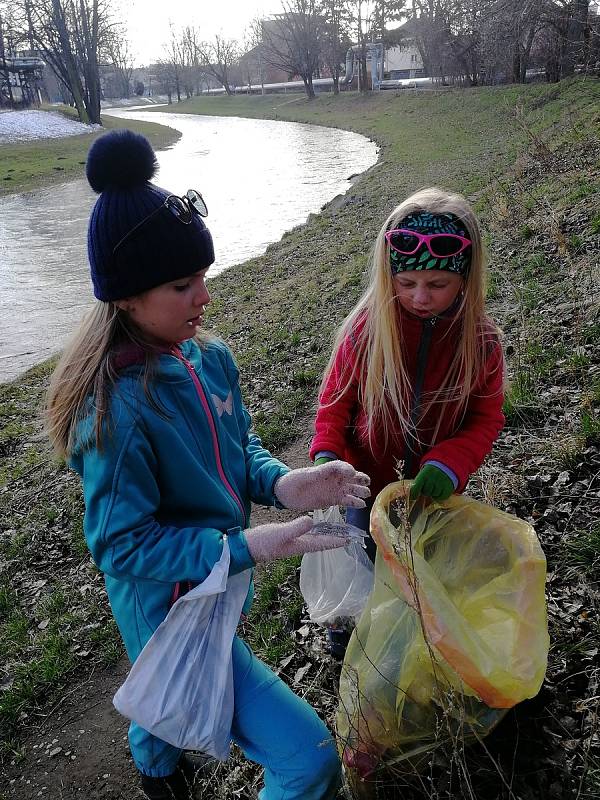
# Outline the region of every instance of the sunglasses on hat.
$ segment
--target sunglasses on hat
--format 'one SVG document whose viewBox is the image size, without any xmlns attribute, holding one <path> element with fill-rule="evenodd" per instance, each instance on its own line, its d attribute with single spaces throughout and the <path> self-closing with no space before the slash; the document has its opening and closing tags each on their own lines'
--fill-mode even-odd
<svg viewBox="0 0 600 800">
<path fill-rule="evenodd" d="M 208 214 L 207 206 L 200 192 L 190 188 L 183 197 L 172 195 L 167 196 L 162 204 L 137 224 L 117 243 L 113 249 L 113 256 L 116 254 L 117 250 L 145 224 L 165 208 L 182 224 L 189 225 L 192 221 L 194 214 L 205 218 Z"/>
<path fill-rule="evenodd" d="M 430 254 L 435 258 L 441 259 L 456 256 L 472 244 L 471 240 L 458 234 L 446 233 L 424 234 L 408 229 L 393 229 L 385 233 L 385 238 L 390 248 L 403 255 L 414 255 L 424 243 Z"/>
</svg>

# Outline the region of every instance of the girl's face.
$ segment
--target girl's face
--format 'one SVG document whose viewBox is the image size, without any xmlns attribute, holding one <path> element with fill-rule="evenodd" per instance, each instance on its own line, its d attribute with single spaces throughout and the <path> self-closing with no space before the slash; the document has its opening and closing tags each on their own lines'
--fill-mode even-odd
<svg viewBox="0 0 600 800">
<path fill-rule="evenodd" d="M 425 319 L 441 314 L 449 308 L 456 299 L 463 285 L 463 277 L 453 272 L 437 270 L 430 270 L 420 271 L 412 270 L 395 274 L 393 278 L 396 295 L 403 309 L 416 316 Z"/>
<path fill-rule="evenodd" d="M 117 305 L 126 311 L 141 330 L 152 340 L 158 343 L 170 345 L 180 343 L 194 336 L 203 319 L 205 308 L 211 299 L 205 281 L 208 269 L 203 269 L 187 277 L 160 285 L 138 296 L 119 301 Z"/>
</svg>

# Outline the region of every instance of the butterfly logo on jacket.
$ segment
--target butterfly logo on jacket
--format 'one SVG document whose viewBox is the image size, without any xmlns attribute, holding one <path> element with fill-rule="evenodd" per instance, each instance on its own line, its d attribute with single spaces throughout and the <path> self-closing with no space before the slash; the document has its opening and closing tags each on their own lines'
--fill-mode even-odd
<svg viewBox="0 0 600 800">
<path fill-rule="evenodd" d="M 220 418 L 224 412 L 231 416 L 233 412 L 233 396 L 231 390 L 224 401 L 216 395 L 212 393 L 211 397 L 212 399 L 219 417 Z"/>
</svg>

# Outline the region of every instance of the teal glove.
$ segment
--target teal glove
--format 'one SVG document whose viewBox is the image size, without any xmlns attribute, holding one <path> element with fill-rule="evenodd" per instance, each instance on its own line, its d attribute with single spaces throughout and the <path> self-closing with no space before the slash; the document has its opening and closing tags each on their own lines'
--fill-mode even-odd
<svg viewBox="0 0 600 800">
<path fill-rule="evenodd" d="M 454 484 L 447 474 L 435 465 L 427 464 L 421 468 L 414 481 L 410 491 L 410 500 L 414 502 L 419 496 L 424 496 L 430 498 L 435 501 L 442 502 L 451 496 L 454 491 Z"/>
</svg>

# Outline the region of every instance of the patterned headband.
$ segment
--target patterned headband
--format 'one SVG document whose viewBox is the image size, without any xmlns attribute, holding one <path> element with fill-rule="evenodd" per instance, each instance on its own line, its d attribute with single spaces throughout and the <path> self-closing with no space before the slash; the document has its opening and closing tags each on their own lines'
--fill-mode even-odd
<svg viewBox="0 0 600 800">
<path fill-rule="evenodd" d="M 394 234 L 390 231 L 385 235 L 389 245 L 390 264 L 393 274 L 414 270 L 446 270 L 466 277 L 471 263 L 471 250 L 469 234 L 461 220 L 452 213 L 435 214 L 421 210 L 410 214 L 397 223 L 393 230 L 397 231 L 400 229 L 428 236 L 446 234 L 462 238 L 463 242 L 457 242 L 457 246 L 463 248 L 454 255 L 447 256 L 435 255 L 430 251 L 431 242 L 421 242 L 411 254 L 399 252 L 395 248 Z M 400 246 L 400 249 L 414 249 L 410 236 L 405 236 L 404 240 L 408 245 Z M 438 243 L 434 250 L 443 250 Z"/>
</svg>

